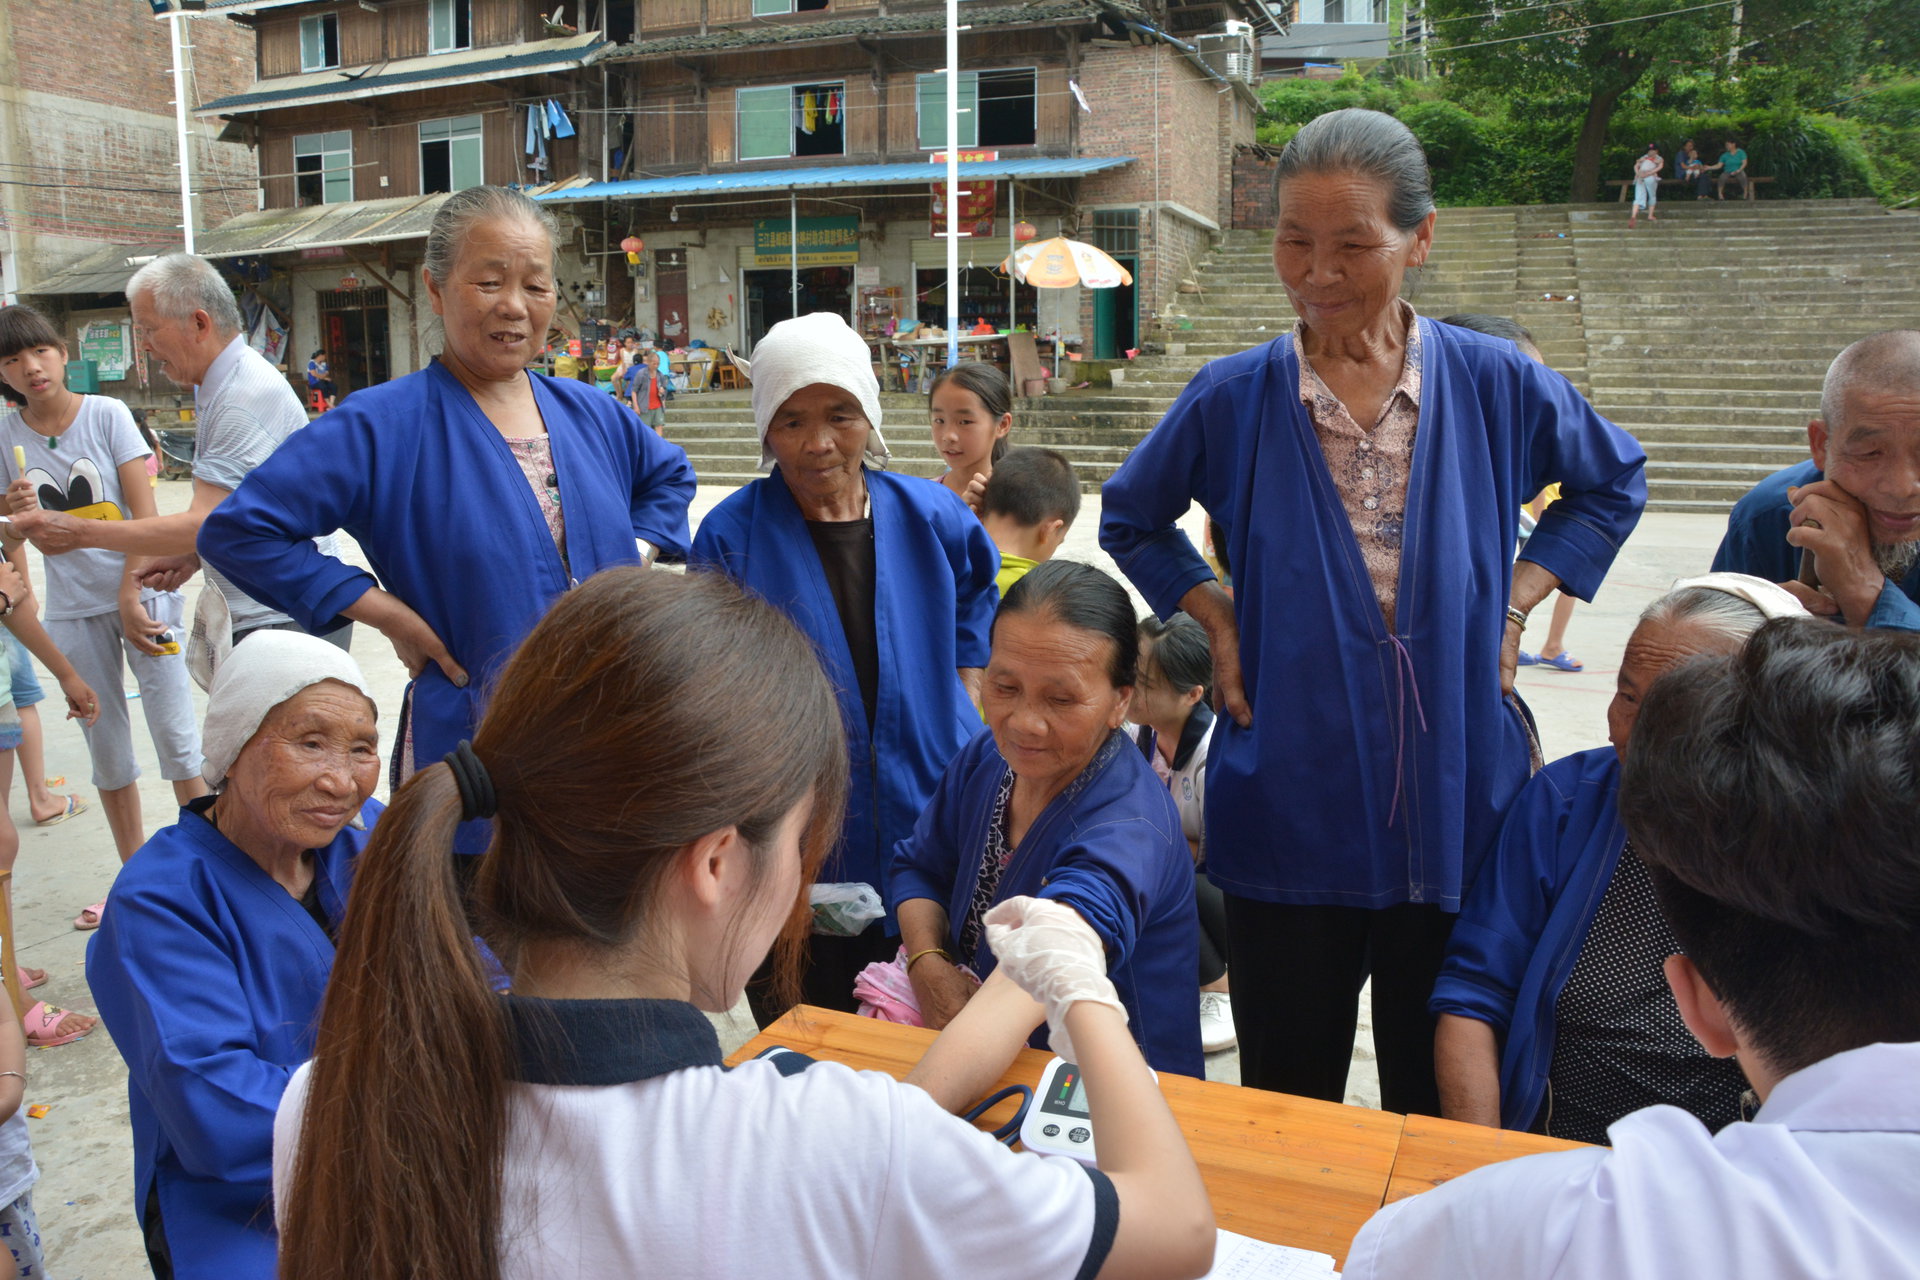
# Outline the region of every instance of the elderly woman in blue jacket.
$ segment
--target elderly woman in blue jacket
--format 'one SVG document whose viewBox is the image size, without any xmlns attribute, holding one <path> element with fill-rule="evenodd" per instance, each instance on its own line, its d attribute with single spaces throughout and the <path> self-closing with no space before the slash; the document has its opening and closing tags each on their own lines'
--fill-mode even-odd
<svg viewBox="0 0 1920 1280">
<path fill-rule="evenodd" d="M 1319 117 L 1298 132 L 1278 161 L 1275 268 L 1299 324 L 1270 344 L 1209 363 L 1103 489 L 1102 544 L 1162 618 L 1183 610 L 1208 628 L 1223 716 L 1210 745 L 1207 806 L 1210 878 L 1225 894 L 1243 1083 L 1337 1101 L 1344 1097 L 1361 988 L 1370 976 L 1383 1106 L 1428 1114 L 1436 1108 L 1428 1000 L 1463 889 L 1497 834 L 1500 817 L 1531 771 L 1527 715 L 1510 690 L 1526 613 L 1557 587 L 1590 600 L 1645 504 L 1644 453 L 1631 437 L 1594 413 L 1569 382 L 1502 341 L 1422 320 L 1400 296 L 1406 270 L 1423 264 L 1433 243 L 1434 209 L 1426 158 L 1408 128 L 1384 114 L 1351 108 Z M 1237 589 L 1230 599 L 1175 523 L 1196 501 L 1223 529 Z M 1565 495 L 1540 522 L 1518 564 L 1512 559 L 1520 506 L 1555 479 Z"/>
<path fill-rule="evenodd" d="M 1196 1018 L 1199 925 L 1192 888 L 1192 860 L 1171 795 L 1121 728 L 1134 690 L 1139 643 L 1133 608 L 1120 584 L 1090 565 L 1054 560 L 1035 569 L 1010 589 L 995 618 L 982 694 L 988 725 L 955 759 L 910 835 L 894 851 L 888 898 L 898 916 L 907 970 L 926 1025 L 975 1042 L 973 1053 L 944 1055 L 948 1064 L 965 1068 L 915 1080 L 955 1110 L 988 1089 L 1024 1043 L 1046 1044 L 1040 1005 L 996 973 L 994 957 L 983 941 L 982 918 L 996 903 L 1017 895 L 1054 899 L 1071 906 L 1098 934 L 1134 1036 L 1154 1069 L 1202 1077 L 1204 1067 Z"/>
<path fill-rule="evenodd" d="M 1658 909 L 1647 870 L 1631 846 L 1616 809 L 1622 768 L 1641 698 L 1663 671 L 1696 656 L 1735 653 L 1767 619 L 1806 611 L 1778 585 L 1748 575 L 1717 573 L 1681 582 L 1645 610 L 1625 649 L 1608 718 L 1610 746 L 1566 756 L 1540 772 L 1523 788 L 1462 908 L 1430 1006 L 1437 1018 L 1436 1063 L 1443 1115 L 1451 1119 L 1605 1144 L 1610 1123 L 1643 1107 L 1665 1104 L 1688 1110 L 1714 1131 L 1739 1118 L 1745 1079 L 1737 1063 L 1709 1056 L 1686 1029 L 1664 976 L 1665 959 L 1681 950 Z"/>
<path fill-rule="evenodd" d="M 277 1272 L 270 1180 L 273 1119 L 293 1070 L 309 1058 L 356 861 L 383 806 L 371 797 L 381 774 L 375 707 L 355 660 L 324 640 L 292 632 L 259 631 L 238 645 L 215 673 L 204 726 L 205 778 L 217 794 L 188 803 L 176 824 L 157 831 L 122 867 L 87 955 L 88 984 L 125 1063 L 134 1151 L 135 1207 L 155 1274 L 185 1280 L 270 1280 Z"/>
<path fill-rule="evenodd" d="M 276 450 L 201 528 L 199 553 L 245 591 L 318 634 L 354 618 L 385 633 L 413 678 L 395 751 L 395 781 L 442 756 L 475 731 L 483 692 L 503 661 L 560 594 L 604 567 L 686 556 L 689 540 L 686 514 L 696 483 L 683 450 L 667 444 L 612 399 L 576 382 L 535 375 L 527 367 L 544 351 L 555 304 L 553 218 L 525 196 L 502 187 L 475 187 L 450 196 L 433 218 L 422 271 L 425 292 L 444 325 L 444 349 L 428 367 L 382 386 L 361 390 Z M 373 566 L 373 575 L 318 551 L 312 539 L 338 528 L 353 534 Z M 485 837 L 476 823 L 460 843 L 464 852 L 480 852 Z"/>
</svg>

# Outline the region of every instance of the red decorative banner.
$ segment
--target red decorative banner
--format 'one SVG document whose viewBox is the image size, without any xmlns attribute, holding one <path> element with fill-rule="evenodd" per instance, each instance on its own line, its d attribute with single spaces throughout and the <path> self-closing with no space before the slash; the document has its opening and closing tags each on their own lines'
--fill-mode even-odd
<svg viewBox="0 0 1920 1280">
<path fill-rule="evenodd" d="M 994 234 L 997 186 L 994 181 L 962 178 L 957 207 L 958 230 L 962 236 L 989 238 Z M 931 236 L 938 238 L 947 235 L 947 185 L 943 182 L 932 183 Z"/>
</svg>

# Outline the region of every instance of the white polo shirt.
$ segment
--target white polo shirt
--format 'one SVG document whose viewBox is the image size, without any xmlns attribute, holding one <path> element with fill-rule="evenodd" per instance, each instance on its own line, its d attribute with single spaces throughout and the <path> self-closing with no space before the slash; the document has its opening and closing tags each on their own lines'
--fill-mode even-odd
<svg viewBox="0 0 1920 1280">
<path fill-rule="evenodd" d="M 1780 1081 L 1755 1119 L 1710 1134 L 1695 1118 L 1671 1106 L 1650 1107 L 1610 1126 L 1611 1148 L 1538 1155 L 1489 1166 L 1379 1211 L 1356 1237 L 1345 1266 L 1345 1280 L 1545 1280 L 1808 1280 L 1915 1280 L 1920 1277 L 1920 1043 L 1874 1045 L 1836 1055 Z"/>
<path fill-rule="evenodd" d="M 513 1091 L 502 1200 L 502 1280 L 582 1276 L 857 1278 L 964 1277 L 968 1280 L 1093 1277 L 1107 1257 L 1117 1223 L 1118 1200 L 1106 1176 L 1067 1160 L 1016 1153 L 937 1107 L 923 1091 L 881 1075 L 822 1061 L 791 1077 L 763 1060 L 725 1070 L 711 1024 L 689 1005 L 667 1001 L 544 1001 L 507 997 L 520 1048 L 522 1081 Z M 277 1199 L 287 1192 L 310 1068 L 301 1067 L 286 1090 L 275 1125 L 274 1178 Z"/>
</svg>

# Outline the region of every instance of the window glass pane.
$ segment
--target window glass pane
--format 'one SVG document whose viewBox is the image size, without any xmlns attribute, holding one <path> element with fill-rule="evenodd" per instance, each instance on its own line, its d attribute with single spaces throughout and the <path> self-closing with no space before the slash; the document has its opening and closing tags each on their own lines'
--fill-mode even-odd
<svg viewBox="0 0 1920 1280">
<path fill-rule="evenodd" d="M 741 89 L 737 91 L 736 102 L 740 159 L 785 158 L 791 154 L 793 142 L 793 92 L 788 86 Z"/>
<path fill-rule="evenodd" d="M 752 11 L 755 16 L 766 16 L 786 14 L 792 12 L 794 7 L 793 0 L 753 0 L 753 6 Z"/>
<path fill-rule="evenodd" d="M 919 116 L 918 120 L 919 146 L 923 149 L 938 150 L 946 147 L 946 122 L 945 73 L 934 73 L 917 76 Z M 975 72 L 962 72 L 960 76 L 959 111 L 955 125 L 959 148 L 978 146 L 978 121 L 979 75 Z"/>
<path fill-rule="evenodd" d="M 1302 24 L 1316 24 L 1325 21 L 1322 0 L 1298 0 L 1298 14 L 1297 21 Z"/>
<path fill-rule="evenodd" d="M 450 169 L 451 189 L 456 191 L 479 185 L 483 182 L 483 148 L 481 138 L 474 136 L 455 138 L 451 144 Z"/>
<path fill-rule="evenodd" d="M 977 88 L 973 134 L 981 147 L 1017 146 L 1032 145 L 1036 140 L 1036 73 L 1030 69 L 980 72 L 976 78 Z"/>
<path fill-rule="evenodd" d="M 1324 21 L 1330 24 L 1339 24 L 1346 22 L 1345 9 L 1345 0 L 1324 0 Z"/>
<path fill-rule="evenodd" d="M 302 69 L 308 71 L 331 68 L 339 65 L 339 58 L 336 15 L 327 15 L 303 19 L 300 25 Z"/>
<path fill-rule="evenodd" d="M 1128 254 L 1137 253 L 1139 248 L 1139 213 L 1137 209 L 1111 210 L 1094 210 L 1091 239 L 1095 247 L 1111 254 L 1123 253 Z"/>
<path fill-rule="evenodd" d="M 470 0 L 431 0 L 429 7 L 429 32 L 431 53 L 470 48 Z"/>
</svg>

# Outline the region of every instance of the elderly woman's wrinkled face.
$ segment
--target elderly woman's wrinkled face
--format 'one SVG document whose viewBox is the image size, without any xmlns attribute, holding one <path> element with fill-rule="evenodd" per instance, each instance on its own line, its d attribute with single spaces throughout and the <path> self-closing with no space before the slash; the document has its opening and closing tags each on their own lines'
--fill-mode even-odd
<svg viewBox="0 0 1920 1280">
<path fill-rule="evenodd" d="M 1660 675 L 1686 659 L 1704 654 L 1729 652 L 1738 642 L 1685 621 L 1676 623 L 1645 622 L 1635 629 L 1628 642 L 1617 678 L 1615 695 L 1608 708 L 1609 740 L 1623 759 L 1643 698 Z"/>
<path fill-rule="evenodd" d="M 330 843 L 358 812 L 377 785 L 381 766 L 375 710 L 369 699 L 352 687 L 330 680 L 309 686 L 275 708 L 240 752 L 229 772 L 221 803 L 245 810 L 245 827 L 293 849 L 318 849 Z M 248 849 L 248 853 L 263 854 L 273 851 Z"/>
<path fill-rule="evenodd" d="M 1115 686 L 1110 676 L 1113 642 L 1108 636 L 1066 624 L 1044 611 L 1007 614 L 997 620 L 983 687 L 984 712 L 1000 752 L 1020 780 L 1038 784 L 1048 792 L 1063 786 L 1086 767 L 1107 737 L 1126 718 L 1133 688 Z"/>
<path fill-rule="evenodd" d="M 557 303 L 552 265 L 554 248 L 546 230 L 534 221 L 515 218 L 500 218 L 473 224 L 467 232 L 445 282 L 425 276 L 429 298 L 445 329 L 445 355 L 472 376 L 492 382 L 518 377 L 545 348 L 546 336 Z"/>
<path fill-rule="evenodd" d="M 1389 216 L 1390 193 L 1382 183 L 1357 173 L 1300 174 L 1283 182 L 1278 191 L 1280 214 L 1273 249 L 1275 269 L 1296 313 L 1318 336 L 1337 339 L 1352 336 L 1381 323 L 1395 306 L 1407 268 L 1423 264 L 1431 245 L 1433 220 L 1431 216 L 1412 232 L 1396 229 Z"/>
<path fill-rule="evenodd" d="M 769 424 L 768 443 L 786 484 L 803 508 L 843 497 L 857 482 L 871 426 L 855 394 L 831 384 L 811 384 L 793 393 L 777 408 Z"/>
</svg>

